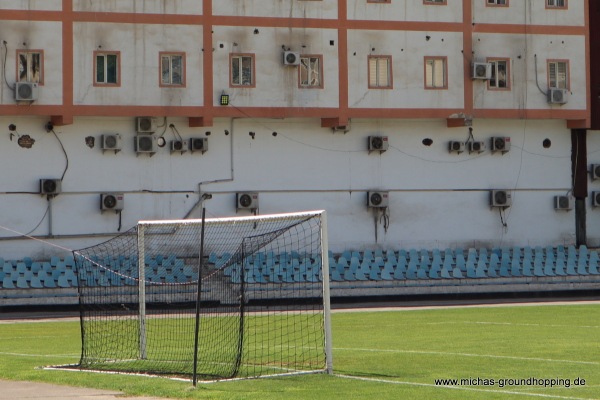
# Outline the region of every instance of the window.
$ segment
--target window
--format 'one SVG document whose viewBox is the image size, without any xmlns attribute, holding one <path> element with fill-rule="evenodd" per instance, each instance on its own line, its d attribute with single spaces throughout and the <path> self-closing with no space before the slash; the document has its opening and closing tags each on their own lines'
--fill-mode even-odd
<svg viewBox="0 0 600 400">
<path fill-rule="evenodd" d="M 446 0 L 423 0 L 423 4 L 429 4 L 444 5 L 446 4 Z"/>
<path fill-rule="evenodd" d="M 509 74 L 509 69 L 510 61 L 507 59 L 488 59 L 488 61 L 492 67 L 492 76 L 488 83 L 488 89 L 510 89 Z"/>
<path fill-rule="evenodd" d="M 508 1 L 510 0 L 487 0 L 487 2 L 486 4 L 490 6 L 508 6 Z"/>
<path fill-rule="evenodd" d="M 94 66 L 95 74 L 95 85 L 104 86 L 102 85 L 116 86 L 120 85 L 119 75 L 120 61 L 119 52 L 95 52 L 95 62 Z"/>
<path fill-rule="evenodd" d="M 369 56 L 368 63 L 368 68 L 369 80 L 368 84 L 369 88 L 392 88 L 391 60 L 391 56 Z"/>
<path fill-rule="evenodd" d="M 548 88 L 569 89 L 569 80 L 568 61 L 552 60 L 548 62 Z"/>
<path fill-rule="evenodd" d="M 254 54 L 232 54 L 230 57 L 230 87 L 240 86 L 255 87 Z"/>
<path fill-rule="evenodd" d="M 546 0 L 546 8 L 567 8 L 567 0 Z"/>
<path fill-rule="evenodd" d="M 303 55 L 300 57 L 299 76 L 299 87 L 304 88 L 323 88 L 322 73 L 322 56 L 315 56 Z"/>
<path fill-rule="evenodd" d="M 17 50 L 17 71 L 18 75 L 17 82 L 33 82 L 43 84 L 43 52 L 40 50 Z"/>
<path fill-rule="evenodd" d="M 425 89 L 445 89 L 448 87 L 447 82 L 447 61 L 446 57 L 425 57 Z"/>
<path fill-rule="evenodd" d="M 391 3 L 391 0 L 367 0 L 367 3 Z"/>
<path fill-rule="evenodd" d="M 160 53 L 160 86 L 185 86 L 185 53 Z"/>
</svg>

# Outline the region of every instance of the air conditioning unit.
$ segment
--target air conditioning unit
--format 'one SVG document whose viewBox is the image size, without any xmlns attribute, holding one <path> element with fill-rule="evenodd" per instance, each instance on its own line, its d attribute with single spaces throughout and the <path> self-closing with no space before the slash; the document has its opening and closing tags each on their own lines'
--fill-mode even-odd
<svg viewBox="0 0 600 400">
<path fill-rule="evenodd" d="M 368 150 L 370 151 L 374 151 L 385 152 L 389 147 L 388 137 L 386 136 L 369 136 L 368 139 Z"/>
<path fill-rule="evenodd" d="M 591 164 L 591 179 L 594 180 L 600 180 L 600 164 Z"/>
<path fill-rule="evenodd" d="M 153 117 L 136 117 L 136 132 L 139 133 L 150 134 L 155 132 L 157 128 L 157 118 Z"/>
<path fill-rule="evenodd" d="M 241 192 L 236 194 L 236 210 L 242 209 L 246 209 L 253 210 L 258 208 L 258 193 L 254 192 Z"/>
<path fill-rule="evenodd" d="M 170 149 L 171 153 L 178 152 L 182 153 L 182 154 L 188 150 L 188 146 L 187 141 L 183 140 L 172 140 L 170 143 Z"/>
<path fill-rule="evenodd" d="M 464 142 L 456 141 L 450 141 L 449 144 L 449 152 L 451 153 L 455 153 L 459 154 L 465 151 L 465 144 Z"/>
<path fill-rule="evenodd" d="M 564 89 L 552 88 L 550 88 L 547 93 L 547 100 L 549 104 L 566 104 L 568 101 L 568 90 Z"/>
<path fill-rule="evenodd" d="M 300 65 L 300 55 L 298 52 L 284 51 L 283 54 L 283 65 L 294 66 Z"/>
<path fill-rule="evenodd" d="M 101 211 L 122 211 L 124 208 L 124 193 L 104 193 L 100 195 L 100 207 Z"/>
<path fill-rule="evenodd" d="M 510 137 L 492 137 L 491 140 L 491 147 L 492 153 L 500 152 L 503 154 L 509 151 L 511 146 L 511 144 Z"/>
<path fill-rule="evenodd" d="M 39 91 L 38 84 L 33 82 L 16 82 L 15 91 L 15 97 L 16 101 L 34 101 L 38 99 Z"/>
<path fill-rule="evenodd" d="M 388 207 L 389 203 L 389 192 L 377 191 L 372 192 L 367 192 L 367 206 L 373 208 L 383 208 Z"/>
<path fill-rule="evenodd" d="M 148 135 L 136 135 L 134 145 L 136 153 L 141 154 L 148 154 L 151 156 L 156 152 L 157 144 L 156 137 Z"/>
<path fill-rule="evenodd" d="M 485 151 L 486 147 L 485 143 L 482 141 L 471 141 L 473 142 L 469 142 L 469 153 L 481 153 Z"/>
<path fill-rule="evenodd" d="M 189 149 L 190 149 L 192 153 L 196 151 L 198 151 L 202 153 L 206 152 L 208 149 L 208 139 L 206 138 L 190 138 L 189 141 Z"/>
<path fill-rule="evenodd" d="M 571 196 L 555 196 L 554 199 L 554 208 L 557 210 L 572 210 L 574 207 L 574 198 Z"/>
<path fill-rule="evenodd" d="M 61 193 L 61 180 L 59 179 L 40 179 L 40 194 L 45 195 L 56 195 L 60 193 Z"/>
<path fill-rule="evenodd" d="M 101 149 L 104 151 L 113 151 L 116 153 L 121 150 L 121 138 L 119 134 L 103 134 L 101 137 Z"/>
<path fill-rule="evenodd" d="M 492 64 L 484 62 L 473 62 L 471 70 L 471 78 L 474 79 L 490 80 L 492 76 Z"/>
<path fill-rule="evenodd" d="M 600 191 L 593 191 L 592 194 L 592 206 L 595 207 L 600 207 Z"/>
<path fill-rule="evenodd" d="M 510 191 L 504 190 L 490 190 L 490 207 L 501 207 L 503 208 L 510 207 L 512 202 L 512 196 Z"/>
</svg>

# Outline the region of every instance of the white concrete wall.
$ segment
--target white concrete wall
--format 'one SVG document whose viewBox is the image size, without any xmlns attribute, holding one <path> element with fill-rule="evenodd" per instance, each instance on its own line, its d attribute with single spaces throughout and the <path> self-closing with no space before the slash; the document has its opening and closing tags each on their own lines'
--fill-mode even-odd
<svg viewBox="0 0 600 400">
<path fill-rule="evenodd" d="M 259 28 L 258 34 L 254 34 L 254 27 L 215 26 L 213 37 L 215 50 L 213 54 L 214 68 L 213 80 L 216 100 L 223 90 L 230 94 L 230 103 L 237 107 L 338 107 L 339 92 L 337 31 L 329 29 L 321 29 Z M 302 89 L 298 87 L 298 68 L 282 65 L 283 47 L 302 54 L 322 55 L 324 89 Z M 255 88 L 230 88 L 229 58 L 231 53 L 249 53 L 255 55 Z M 333 39 L 334 45 L 329 44 Z"/>
<path fill-rule="evenodd" d="M 7 50 L 5 75 L 6 79 L 13 88 L 17 77 L 16 67 L 17 69 L 16 50 L 43 50 L 43 59 L 44 69 L 43 76 L 44 82 L 39 89 L 39 97 L 35 104 L 58 104 L 62 102 L 62 26 L 61 22 L 19 21 L 3 21 L 0 25 L 0 41 L 6 41 L 8 50 Z M 14 104 L 14 91 L 8 88 L 6 84 L 1 84 L 0 89 L 0 103 L 5 104 Z M 3 45 L 1 57 L 4 62 L 4 49 Z"/>
<path fill-rule="evenodd" d="M 496 34 L 475 34 L 473 40 L 473 60 L 484 61 L 488 58 L 510 58 L 511 91 L 487 90 L 487 81 L 474 81 L 474 107 L 479 108 L 497 109 L 510 108 L 545 109 L 551 107 L 566 110 L 578 110 L 585 109 L 587 100 L 586 80 L 586 55 L 585 38 L 581 36 Z M 547 60 L 569 60 L 569 69 L 570 92 L 567 104 L 550 106 L 547 102 L 548 79 Z"/>
<path fill-rule="evenodd" d="M 350 107 L 371 108 L 463 108 L 464 90 L 464 77 L 463 58 L 461 52 L 462 46 L 462 34 L 449 32 L 440 32 L 432 33 L 408 31 L 376 31 L 355 30 L 348 32 L 349 97 L 348 102 Z M 386 55 L 392 57 L 393 89 L 368 89 L 368 55 Z M 424 56 L 447 57 L 448 71 L 448 89 L 440 90 L 424 90 Z"/>
<path fill-rule="evenodd" d="M 196 0 L 103 0 L 99 1 L 93 0 L 73 0 L 73 9 L 76 11 L 101 12 L 136 13 L 176 14 L 193 15 L 198 15 L 202 14 L 202 1 Z"/>
<path fill-rule="evenodd" d="M 553 196 L 566 194 L 570 187 L 570 134 L 562 123 L 544 121 L 474 120 L 473 133 L 476 140 L 489 141 L 490 136 L 511 136 L 512 148 L 508 154 L 448 154 L 448 140 L 467 140 L 468 128 L 446 128 L 444 120 L 415 121 L 405 120 L 355 120 L 349 133 L 334 133 L 320 126 L 320 120 L 218 119 L 212 128 L 188 128 L 185 119 L 168 119 L 184 137 L 208 137 L 209 149 L 206 153 L 170 153 L 168 147 L 162 148 L 153 156 L 136 155 L 133 148 L 134 123 L 132 118 L 77 118 L 74 124 L 54 129 L 67 152 L 68 165 L 62 185 L 63 192 L 51 201 L 51 224 L 46 213 L 49 202 L 39 194 L 39 178 L 60 178 L 67 164 L 57 138 L 43 129 L 46 119 L 40 118 L 1 117 L 0 127 L 14 122 L 20 135 L 28 134 L 37 141 L 31 149 L 22 148 L 6 137 L 0 149 L 0 157 L 6 167 L 0 177 L 0 207 L 3 211 L 0 225 L 18 232 L 44 236 L 51 234 L 61 238 L 48 240 L 68 248 L 76 248 L 103 240 L 119 232 L 119 215 L 112 212 L 100 213 L 99 197 L 102 192 L 125 192 L 125 209 L 121 216 L 121 231 L 133 226 L 139 219 L 163 219 L 184 218 L 199 200 L 199 188 L 214 195 L 204 203 L 209 217 L 236 215 L 235 196 L 236 191 L 259 191 L 260 213 L 265 214 L 299 210 L 325 209 L 329 212 L 330 245 L 334 252 L 349 248 L 396 247 L 433 247 L 570 244 L 574 242 L 574 212 L 556 212 L 553 207 Z M 0 240 L 0 255 L 6 258 L 29 256 L 42 258 L 60 250 L 35 241 Z M 390 192 L 389 227 L 386 234 L 383 225 L 366 205 L 366 191 L 383 190 Z M 502 215 L 508 227 L 503 227 L 498 210 L 489 208 L 489 189 L 513 190 L 513 205 Z M 118 153 L 102 152 L 99 147 L 100 134 L 117 132 L 122 135 L 123 150 Z M 389 135 L 390 149 L 382 154 L 367 152 L 367 137 L 374 134 Z M 95 148 L 88 147 L 84 141 L 87 136 L 95 137 Z M 14 232 L 2 229 L 0 237 L 15 236 Z M 591 237 L 598 236 L 592 223 L 588 223 Z M 169 128 L 164 135 L 168 141 L 175 138 Z M 541 146 L 544 139 L 551 139 L 551 148 Z M 430 147 L 421 143 L 426 137 L 432 139 Z M 201 216 L 199 208 L 192 216 Z"/>
<path fill-rule="evenodd" d="M 349 0 L 347 5 L 348 13 L 348 19 L 353 20 L 405 21 L 434 22 L 461 22 L 463 17 L 462 0 L 447 0 L 447 5 L 429 4 L 423 4 L 422 0 L 404 1 L 393 1 L 390 3 L 369 3 L 365 0 Z"/>
<path fill-rule="evenodd" d="M 592 207 L 592 192 L 600 192 L 600 181 L 598 180 L 593 181 L 590 179 L 588 183 L 588 192 L 589 196 L 586 200 L 586 220 L 587 236 L 588 242 L 591 246 L 600 247 L 600 207 Z M 600 131 L 588 131 L 587 138 L 587 157 L 588 165 L 595 164 L 600 164 Z"/>
<path fill-rule="evenodd" d="M 337 4 L 337 0 L 324 0 L 320 1 L 306 0 L 278 0 L 274 1 L 254 0 L 246 0 L 242 2 L 235 0 L 220 0 L 218 1 L 213 1 L 213 14 L 219 16 L 240 16 L 263 17 L 276 17 L 330 19 L 335 19 L 338 17 Z"/>
<path fill-rule="evenodd" d="M 524 24 L 547 25 L 584 26 L 584 0 L 569 0 L 567 9 L 549 9 L 545 7 L 545 1 L 531 0 L 519 0 L 517 1 L 510 1 L 509 7 L 502 7 L 486 6 L 486 1 L 473 1 L 473 22 L 477 24 L 485 23 L 502 24 Z"/>
<path fill-rule="evenodd" d="M 74 59 L 78 61 L 74 63 L 74 105 L 85 105 L 199 106 L 203 104 L 202 33 L 202 26 L 178 25 L 170 26 L 143 24 L 87 23 L 74 23 Z M 120 51 L 121 78 L 121 87 L 94 87 L 94 51 Z M 184 52 L 186 59 L 185 71 L 186 81 L 185 88 L 165 88 L 159 86 L 160 80 L 160 52 Z"/>
<path fill-rule="evenodd" d="M 0 0 L 0 9 L 13 10 L 49 10 L 56 11 L 62 9 L 62 0 Z"/>
</svg>

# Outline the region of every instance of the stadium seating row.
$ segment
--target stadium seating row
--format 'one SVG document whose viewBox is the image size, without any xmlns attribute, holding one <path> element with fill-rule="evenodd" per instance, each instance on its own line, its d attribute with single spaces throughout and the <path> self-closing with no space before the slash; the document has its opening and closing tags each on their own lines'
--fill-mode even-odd
<svg viewBox="0 0 600 400">
<path fill-rule="evenodd" d="M 419 280 L 462 279 L 575 276 L 600 275 L 598 251 L 589 251 L 584 245 L 577 249 L 573 246 L 559 247 L 521 247 L 489 249 L 484 248 L 463 250 L 459 249 L 408 250 L 346 251 L 336 255 L 329 253 L 330 278 L 333 282 Z M 242 259 L 230 254 L 210 253 L 207 261 L 217 269 L 224 268 L 224 275 L 234 283 L 285 283 L 314 282 L 322 280 L 320 258 L 312 255 L 295 252 L 276 254 L 272 252 L 259 252 Z M 0 284 L 3 289 L 73 288 L 78 286 L 74 257 L 59 258 L 53 257 L 48 261 L 34 261 L 29 258 L 21 260 L 0 260 Z M 137 273 L 138 263 L 135 257 L 116 257 L 92 258 L 85 263 L 97 263 L 102 266 L 96 269 L 96 273 L 86 273 L 82 278 L 87 286 L 109 286 L 138 285 Z M 191 282 L 196 274 L 192 266 L 186 265 L 184 260 L 173 255 L 146 258 L 145 280 L 156 283 L 176 283 Z"/>
</svg>

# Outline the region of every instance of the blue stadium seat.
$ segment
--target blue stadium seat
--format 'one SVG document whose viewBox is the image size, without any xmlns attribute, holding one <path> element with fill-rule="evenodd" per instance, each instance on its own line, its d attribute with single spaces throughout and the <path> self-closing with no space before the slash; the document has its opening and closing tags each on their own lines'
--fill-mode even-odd
<svg viewBox="0 0 600 400">
<path fill-rule="evenodd" d="M 478 278 L 484 278 L 488 277 L 487 270 L 489 264 L 488 261 L 487 251 L 483 251 L 486 249 L 482 249 L 479 254 L 479 256 L 477 262 L 475 273 L 475 277 Z"/>
<path fill-rule="evenodd" d="M 477 278 L 476 270 L 477 254 L 475 249 L 471 248 L 468 251 L 467 258 L 465 264 L 466 276 L 469 278 Z"/>
<path fill-rule="evenodd" d="M 380 276 L 382 280 L 384 280 L 389 281 L 394 280 L 394 269 L 395 263 L 391 260 L 388 257 L 388 260 L 384 263 L 383 268 L 381 271 L 381 275 Z"/>
<path fill-rule="evenodd" d="M 15 283 L 11 275 L 5 275 L 3 279 L 2 284 L 3 289 L 14 289 L 16 288 Z"/>
<path fill-rule="evenodd" d="M 596 275 L 600 274 L 600 272 L 598 269 L 598 263 L 599 257 L 597 252 L 596 251 L 592 251 L 589 258 L 588 267 L 589 274 Z"/>
<path fill-rule="evenodd" d="M 487 272 L 487 276 L 491 278 L 494 278 L 499 276 L 499 274 L 498 270 L 500 262 L 498 254 L 496 252 L 492 252 L 489 258 L 489 262 Z"/>
<path fill-rule="evenodd" d="M 588 258 L 589 256 L 587 248 L 585 245 L 581 245 L 579 248 L 577 260 L 577 273 L 580 275 L 589 275 L 588 270 Z"/>
</svg>

